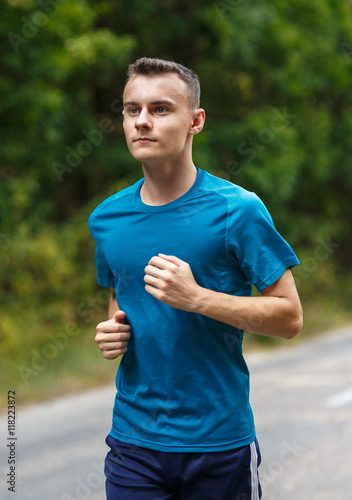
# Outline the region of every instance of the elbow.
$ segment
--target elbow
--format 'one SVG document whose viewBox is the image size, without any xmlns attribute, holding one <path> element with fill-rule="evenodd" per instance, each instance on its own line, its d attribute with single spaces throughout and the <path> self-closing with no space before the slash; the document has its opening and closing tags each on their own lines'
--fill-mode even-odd
<svg viewBox="0 0 352 500">
<path fill-rule="evenodd" d="M 287 326 L 287 330 L 286 330 L 284 338 L 289 340 L 294 338 L 295 337 L 299 334 L 303 327 L 303 314 L 301 311 L 295 318 L 291 320 L 291 321 Z"/>
</svg>

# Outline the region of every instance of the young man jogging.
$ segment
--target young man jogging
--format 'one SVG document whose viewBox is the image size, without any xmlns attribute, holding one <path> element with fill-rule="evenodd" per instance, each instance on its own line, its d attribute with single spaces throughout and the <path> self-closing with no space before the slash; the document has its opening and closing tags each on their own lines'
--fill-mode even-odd
<svg viewBox="0 0 352 500">
<path fill-rule="evenodd" d="M 176 63 L 155 59 L 142 58 L 130 65 L 124 95 L 124 130 L 128 147 L 134 158 L 141 162 L 144 176 L 140 181 L 107 199 L 89 217 L 89 227 L 96 243 L 96 264 L 99 285 L 112 288 L 108 320 L 97 325 L 96 341 L 105 359 L 114 359 L 123 354 L 116 378 L 117 392 L 113 414 L 113 425 L 106 442 L 110 448 L 105 464 L 107 500 L 249 500 L 261 498 L 257 469 L 260 456 L 249 399 L 249 373 L 242 354 L 243 329 L 262 335 L 293 338 L 302 328 L 302 309 L 290 269 L 299 263 L 292 249 L 278 233 L 266 208 L 256 195 L 204 171 L 194 165 L 192 159 L 192 140 L 203 128 L 206 113 L 199 106 L 199 80 L 192 71 Z M 251 297 L 252 283 L 262 292 L 260 297 Z"/>
</svg>

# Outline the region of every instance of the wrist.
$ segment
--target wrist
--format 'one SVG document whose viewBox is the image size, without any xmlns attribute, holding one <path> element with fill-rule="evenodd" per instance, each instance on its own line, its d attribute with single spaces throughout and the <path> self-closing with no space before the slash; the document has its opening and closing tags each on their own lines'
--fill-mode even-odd
<svg viewBox="0 0 352 500">
<path fill-rule="evenodd" d="M 200 286 L 198 286 L 197 290 L 192 302 L 192 307 L 191 312 L 204 315 L 206 300 L 209 290 Z"/>
</svg>

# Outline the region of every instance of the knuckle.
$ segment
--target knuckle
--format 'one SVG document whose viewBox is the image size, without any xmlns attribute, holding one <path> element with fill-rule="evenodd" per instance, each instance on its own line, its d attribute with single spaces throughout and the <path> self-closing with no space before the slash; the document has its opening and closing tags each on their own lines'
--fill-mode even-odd
<svg viewBox="0 0 352 500">
<path fill-rule="evenodd" d="M 123 342 L 130 338 L 130 336 L 129 332 L 122 332 L 124 333 L 120 333 L 118 337 L 118 341 L 122 341 Z"/>
</svg>

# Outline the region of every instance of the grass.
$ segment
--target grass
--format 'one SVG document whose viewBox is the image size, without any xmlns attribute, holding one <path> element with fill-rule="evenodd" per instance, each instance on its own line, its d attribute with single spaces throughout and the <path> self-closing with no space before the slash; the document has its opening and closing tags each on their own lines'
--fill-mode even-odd
<svg viewBox="0 0 352 500">
<path fill-rule="evenodd" d="M 79 335 L 69 338 L 60 348 L 53 346 L 52 337 L 49 342 L 42 325 L 43 332 L 38 332 L 39 326 L 33 328 L 39 338 L 46 338 L 46 344 L 36 345 L 34 334 L 30 332 L 23 340 L 20 345 L 16 344 L 12 351 L 4 355 L 0 368 L 1 391 L 0 412 L 6 411 L 7 390 L 16 390 L 17 404 L 23 406 L 97 387 L 114 381 L 119 360 L 108 361 L 104 359 L 94 341 L 95 324 L 81 326 Z M 245 334 L 244 347 L 245 353 L 256 350 L 270 350 L 287 346 L 292 346 L 315 336 L 324 334 L 333 329 L 352 323 L 352 315 L 346 303 L 344 289 L 344 295 L 333 293 L 311 300 L 303 294 L 304 312 L 304 327 L 301 333 L 292 341 L 250 334 Z M 95 318 L 96 323 L 106 318 L 104 310 L 99 317 Z"/>
<path fill-rule="evenodd" d="M 40 349 L 30 350 L 26 357 L 8 358 L 1 365 L 1 392 L 0 413 L 6 410 L 7 390 L 16 390 L 17 404 L 23 406 L 74 393 L 100 386 L 114 381 L 119 360 L 108 361 L 103 358 L 94 341 L 95 326 L 84 330 L 78 338 L 71 339 L 65 348 L 46 350 Z M 53 358 L 48 358 L 49 353 Z"/>
</svg>

